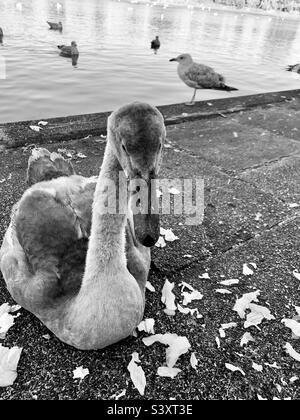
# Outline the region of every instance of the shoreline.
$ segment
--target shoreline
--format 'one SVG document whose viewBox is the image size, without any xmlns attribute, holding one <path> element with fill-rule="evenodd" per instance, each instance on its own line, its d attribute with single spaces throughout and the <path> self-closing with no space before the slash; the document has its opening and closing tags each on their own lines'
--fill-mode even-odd
<svg viewBox="0 0 300 420">
<path fill-rule="evenodd" d="M 294 11 L 290 12 L 279 11 L 274 9 L 266 10 L 248 7 L 240 8 L 236 8 L 232 6 L 227 5 L 217 4 L 211 1 L 205 1 L 200 4 L 199 3 L 193 4 L 191 10 L 197 10 L 217 12 L 229 12 L 238 14 L 242 15 L 249 14 L 275 18 L 282 19 L 300 20 L 300 4 L 299 7 L 299 11 L 297 12 Z M 120 2 L 119 1 L 130 4 L 134 5 L 138 5 L 140 4 L 145 5 L 149 4 L 149 0 L 139 0 L 135 2 L 131 0 L 112 0 Z M 179 2 L 175 4 L 169 4 L 166 8 L 187 8 L 187 4 Z M 159 7 L 164 8 L 164 3 L 158 1 L 151 7 Z"/>
<path fill-rule="evenodd" d="M 11 122 L 0 124 L 0 152 L 9 149 L 13 149 L 30 144 L 42 144 L 80 139 L 85 139 L 89 137 L 106 135 L 106 127 L 107 119 L 111 112 L 105 112 L 45 119 L 48 124 L 42 128 L 40 132 L 33 131 L 30 127 L 32 125 L 38 125 L 39 120 L 31 120 L 27 121 Z M 258 107 L 263 107 L 282 102 L 290 102 L 295 98 L 300 97 L 300 89 L 294 90 L 282 91 L 210 100 L 196 102 L 195 106 L 191 108 L 183 103 L 159 106 L 157 107 L 164 116 L 166 126 L 174 125 L 189 121 L 215 118 L 221 116 L 225 118 L 228 115 Z"/>
</svg>

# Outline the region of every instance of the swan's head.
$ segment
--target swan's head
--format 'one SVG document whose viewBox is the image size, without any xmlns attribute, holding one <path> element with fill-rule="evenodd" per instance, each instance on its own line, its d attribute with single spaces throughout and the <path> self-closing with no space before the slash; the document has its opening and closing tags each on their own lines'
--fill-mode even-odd
<svg viewBox="0 0 300 420">
<path fill-rule="evenodd" d="M 136 102 L 125 106 L 116 111 L 109 117 L 108 126 L 108 139 L 111 143 L 115 153 L 124 172 L 127 178 L 131 181 L 131 185 L 137 185 L 137 191 L 142 200 L 130 200 L 131 203 L 135 203 L 135 208 L 133 208 L 135 233 L 136 239 L 143 245 L 149 247 L 154 245 L 157 241 L 159 237 L 159 219 L 155 183 L 154 181 L 157 177 L 161 162 L 163 145 L 166 137 L 166 133 L 163 116 L 156 108 L 148 104 Z"/>
<path fill-rule="evenodd" d="M 188 65 L 192 64 L 193 62 L 193 60 L 190 54 L 182 54 L 174 58 L 173 58 L 168 61 L 172 62 L 175 61 L 179 63 L 179 64 Z"/>
</svg>

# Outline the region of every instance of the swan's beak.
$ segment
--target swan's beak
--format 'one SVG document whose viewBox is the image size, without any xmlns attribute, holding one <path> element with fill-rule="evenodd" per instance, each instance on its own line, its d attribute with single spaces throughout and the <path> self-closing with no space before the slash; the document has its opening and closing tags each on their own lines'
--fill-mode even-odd
<svg viewBox="0 0 300 420">
<path fill-rule="evenodd" d="M 149 216 L 141 214 L 133 216 L 134 222 L 134 226 L 135 236 L 138 242 L 142 245 L 146 247 L 150 247 L 154 246 L 157 242 L 159 238 L 160 225 L 159 222 L 159 215 L 153 215 Z"/>
<path fill-rule="evenodd" d="M 173 58 L 168 61 L 172 62 L 177 61 L 177 59 L 175 58 Z"/>
<path fill-rule="evenodd" d="M 159 238 L 160 230 L 160 226 L 159 211 L 157 194 L 156 189 L 155 179 L 151 178 L 147 181 L 147 191 L 139 195 L 140 199 L 140 206 L 136 206 L 137 200 L 134 195 L 132 201 L 133 205 L 131 209 L 133 213 L 134 227 L 135 236 L 137 241 L 141 244 L 146 247 L 150 247 L 154 246 L 157 242 Z"/>
</svg>

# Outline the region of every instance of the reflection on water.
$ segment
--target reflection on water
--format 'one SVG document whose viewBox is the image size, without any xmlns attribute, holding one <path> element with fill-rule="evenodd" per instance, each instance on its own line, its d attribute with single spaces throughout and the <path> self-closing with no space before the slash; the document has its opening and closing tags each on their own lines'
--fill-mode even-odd
<svg viewBox="0 0 300 420">
<path fill-rule="evenodd" d="M 170 58 L 184 52 L 190 53 L 195 60 L 210 65 L 226 76 L 227 84 L 239 87 L 239 92 L 200 91 L 197 96 L 198 100 L 224 97 L 230 95 L 243 95 L 257 92 L 281 90 L 300 87 L 300 76 L 284 71 L 285 65 L 300 62 L 300 21 L 250 14 L 244 15 L 233 12 L 220 12 L 172 8 L 153 7 L 110 0 L 59 0 L 63 7 L 57 8 L 57 0 L 22 0 L 23 8 L 16 8 L 16 0 L 0 0 L 0 25 L 4 33 L 3 43 L 0 47 L 0 76 L 6 67 L 5 79 L 0 77 L 0 122 L 24 119 L 34 119 L 111 110 L 129 101 L 136 100 L 147 101 L 155 105 L 188 101 L 192 93 L 179 79 Z M 70 45 L 73 40 L 77 42 L 80 55 L 78 63 L 74 66 L 74 60 L 60 56 L 56 45 Z M 151 49 L 151 41 L 158 35 L 162 44 L 156 56 Z M 63 32 L 48 29 L 47 21 L 62 22 Z"/>
<path fill-rule="evenodd" d="M 72 61 L 72 65 L 73 67 L 77 67 L 79 56 L 80 55 L 74 55 L 71 57 Z"/>
</svg>

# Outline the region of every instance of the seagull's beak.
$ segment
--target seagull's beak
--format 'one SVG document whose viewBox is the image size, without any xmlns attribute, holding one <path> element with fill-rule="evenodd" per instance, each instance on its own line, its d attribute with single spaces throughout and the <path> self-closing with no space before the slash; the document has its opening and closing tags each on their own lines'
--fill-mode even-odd
<svg viewBox="0 0 300 420">
<path fill-rule="evenodd" d="M 177 61 L 177 59 L 175 58 L 173 58 L 168 61 L 172 62 Z"/>
</svg>

